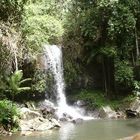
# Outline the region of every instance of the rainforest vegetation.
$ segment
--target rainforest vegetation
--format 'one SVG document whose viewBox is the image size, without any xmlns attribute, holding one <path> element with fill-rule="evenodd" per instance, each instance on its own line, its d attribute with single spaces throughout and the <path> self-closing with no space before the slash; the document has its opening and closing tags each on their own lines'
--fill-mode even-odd
<svg viewBox="0 0 140 140">
<path fill-rule="evenodd" d="M 43 44 L 55 44 L 63 47 L 64 74 L 66 85 L 67 97 L 72 98 L 89 99 L 91 103 L 97 97 L 98 105 L 102 105 L 107 100 L 117 100 L 125 98 L 130 100 L 135 96 L 139 96 L 140 84 L 140 0 L 1 0 L 0 3 L 0 101 L 0 113 L 7 109 L 9 112 L 6 117 L 5 114 L 0 115 L 0 123 L 10 121 L 14 127 L 16 125 L 15 119 L 10 116 L 18 116 L 18 112 L 12 102 L 17 101 L 23 102 L 31 100 L 38 100 L 45 97 L 46 90 L 51 95 L 51 77 L 47 76 L 44 69 L 40 65 L 41 54 L 43 53 Z M 9 120 L 9 115 L 12 120 Z"/>
</svg>

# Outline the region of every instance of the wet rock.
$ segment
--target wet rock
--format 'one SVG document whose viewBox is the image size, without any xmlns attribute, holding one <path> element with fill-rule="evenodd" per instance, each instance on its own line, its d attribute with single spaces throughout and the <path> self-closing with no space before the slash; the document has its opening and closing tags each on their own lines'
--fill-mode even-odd
<svg viewBox="0 0 140 140">
<path fill-rule="evenodd" d="M 83 122 L 83 119 L 79 118 L 72 121 L 74 124 L 79 124 Z"/>
<path fill-rule="evenodd" d="M 68 121 L 67 118 L 60 118 L 61 123 L 62 122 L 64 122 Z"/>
<path fill-rule="evenodd" d="M 87 105 L 87 103 L 86 102 L 82 100 L 79 100 L 75 102 L 74 105 L 79 106 L 77 107 L 82 107 Z"/>
<path fill-rule="evenodd" d="M 96 110 L 90 110 L 85 113 L 87 114 L 85 115 L 90 116 L 97 119 L 97 118 L 101 118 L 99 116 L 99 109 L 94 109 Z"/>
<path fill-rule="evenodd" d="M 53 116 L 54 117 L 57 109 L 52 102 L 51 102 L 47 100 L 44 101 L 39 103 L 39 108 L 41 112 L 42 113 L 44 118 L 46 118 L 49 114 L 49 117 Z"/>
<path fill-rule="evenodd" d="M 110 106 L 105 106 L 107 107 L 102 107 L 99 111 L 99 117 L 101 118 L 112 119 L 116 119 L 117 117 L 117 116 L 116 112 L 109 107 Z"/>
<path fill-rule="evenodd" d="M 72 121 L 73 118 L 71 118 L 73 117 L 66 113 L 63 113 L 63 115 L 60 119 L 60 121 L 64 122 L 67 121 Z"/>
<path fill-rule="evenodd" d="M 138 99 L 136 99 L 130 106 L 130 108 L 126 110 L 126 113 L 127 117 L 132 118 L 136 117 L 140 117 L 140 100 Z"/>
</svg>

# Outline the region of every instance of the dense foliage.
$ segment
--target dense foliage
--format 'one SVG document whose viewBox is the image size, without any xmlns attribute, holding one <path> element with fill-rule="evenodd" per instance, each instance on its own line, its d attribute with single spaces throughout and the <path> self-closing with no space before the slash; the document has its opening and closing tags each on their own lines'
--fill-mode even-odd
<svg viewBox="0 0 140 140">
<path fill-rule="evenodd" d="M 79 48 L 77 52 L 76 57 L 74 56 L 72 61 L 76 61 L 78 63 L 81 62 L 81 66 L 86 67 L 93 65 L 97 67 L 92 69 L 94 70 L 97 69 L 102 72 L 100 74 L 102 82 L 100 82 L 100 88 L 102 87 L 107 94 L 108 95 L 114 94 L 116 92 L 120 92 L 120 89 L 126 90 L 130 90 L 133 86 L 135 75 L 134 70 L 136 66 L 139 66 L 139 36 L 140 32 L 139 27 L 140 19 L 139 15 L 140 11 L 140 2 L 137 0 L 132 1 L 130 0 L 105 0 L 93 1 L 91 0 L 87 1 L 83 1 L 77 0 L 72 2 L 72 8 L 67 15 L 67 21 L 65 25 L 66 30 L 65 35 L 65 45 L 68 47 L 65 49 L 67 54 L 68 48 L 71 48 L 71 51 L 76 50 L 75 47 Z M 66 75 L 72 74 L 71 70 L 66 63 L 65 67 L 67 71 Z M 74 64 L 73 66 L 74 70 L 76 68 Z M 84 73 L 89 70 L 84 70 L 83 74 Z M 79 72 L 82 71 L 80 66 Z M 93 74 L 93 79 L 96 77 Z M 93 83 L 93 85 L 97 83 Z M 78 59 L 78 62 L 76 60 Z"/>
<path fill-rule="evenodd" d="M 8 22 L 20 23 L 22 19 L 22 15 L 24 10 L 24 4 L 25 4 L 27 0 L 1 0 L 0 3 L 0 20 Z"/>
<path fill-rule="evenodd" d="M 19 113 L 15 104 L 14 104 L 10 101 L 6 100 L 2 100 L 1 102 L 0 100 L 0 115 L 1 113 L 0 118 L 0 124 L 3 124 L 4 128 L 9 131 L 10 131 L 15 128 L 18 128 L 18 123 Z"/>
<path fill-rule="evenodd" d="M 26 37 L 27 45 L 31 52 L 33 49 L 33 52 L 38 51 L 40 51 L 43 45 L 46 44 L 50 44 L 48 43 L 55 44 L 60 43 L 61 37 L 63 33 L 63 30 L 62 23 L 58 16 L 57 15 L 55 8 L 56 5 L 55 1 L 44 0 L 46 1 L 37 1 L 33 3 L 30 3 L 29 1 L 25 7 L 25 13 L 23 25 L 23 32 L 25 35 L 25 39 Z"/>
</svg>

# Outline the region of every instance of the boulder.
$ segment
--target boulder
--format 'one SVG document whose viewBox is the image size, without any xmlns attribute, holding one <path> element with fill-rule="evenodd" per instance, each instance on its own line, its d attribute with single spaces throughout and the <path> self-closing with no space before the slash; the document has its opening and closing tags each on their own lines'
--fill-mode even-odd
<svg viewBox="0 0 140 140">
<path fill-rule="evenodd" d="M 131 118 L 136 117 L 140 117 L 140 100 L 137 98 L 136 100 L 132 102 L 130 106 L 126 111 L 126 113 L 127 117 Z"/>
<path fill-rule="evenodd" d="M 102 107 L 99 111 L 99 117 L 101 118 L 112 119 L 116 119 L 117 117 L 117 116 L 116 112 L 109 107 L 110 106 L 105 106 L 107 107 Z"/>
<path fill-rule="evenodd" d="M 20 120 L 19 126 L 19 130 L 22 131 L 44 131 L 57 127 L 61 127 L 58 121 L 54 119 L 52 119 L 50 120 L 38 117 L 39 118 L 36 118 L 31 120 L 25 121 L 27 120 Z"/>
<path fill-rule="evenodd" d="M 28 120 L 33 119 L 37 117 L 41 117 L 43 115 L 38 112 L 33 110 L 31 110 L 27 108 L 24 107 L 20 109 L 21 119 L 26 120 Z"/>
<path fill-rule="evenodd" d="M 55 127 L 60 127 L 60 126 L 59 122 L 55 119 L 49 116 L 45 117 L 44 116 L 43 112 L 42 112 L 39 110 L 31 110 L 27 108 L 23 107 L 25 108 L 21 108 L 20 110 L 21 114 L 21 119 L 19 121 L 19 130 L 22 131 L 43 131 L 51 129 Z"/>
</svg>

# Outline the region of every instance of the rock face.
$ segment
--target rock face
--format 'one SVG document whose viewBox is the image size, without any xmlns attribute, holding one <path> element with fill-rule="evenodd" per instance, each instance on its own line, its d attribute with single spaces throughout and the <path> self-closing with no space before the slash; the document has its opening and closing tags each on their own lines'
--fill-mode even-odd
<svg viewBox="0 0 140 140">
<path fill-rule="evenodd" d="M 56 127 L 60 127 L 60 126 L 59 122 L 55 119 L 50 117 L 49 118 L 47 114 L 46 118 L 43 113 L 39 110 L 31 110 L 27 108 L 23 107 L 25 108 L 21 108 L 20 110 L 21 114 L 21 120 L 19 122 L 19 130 L 22 131 L 43 131 L 51 129 Z"/>
<path fill-rule="evenodd" d="M 133 102 L 131 103 L 133 104 L 131 104 L 129 109 L 126 110 L 127 117 L 131 118 L 136 117 L 140 117 L 140 100 L 138 99 L 137 99 Z"/>
<path fill-rule="evenodd" d="M 102 107 L 99 111 L 99 117 L 102 118 L 110 119 L 114 119 L 118 118 L 117 115 L 118 114 L 114 111 L 108 106 L 104 107 Z"/>
</svg>

